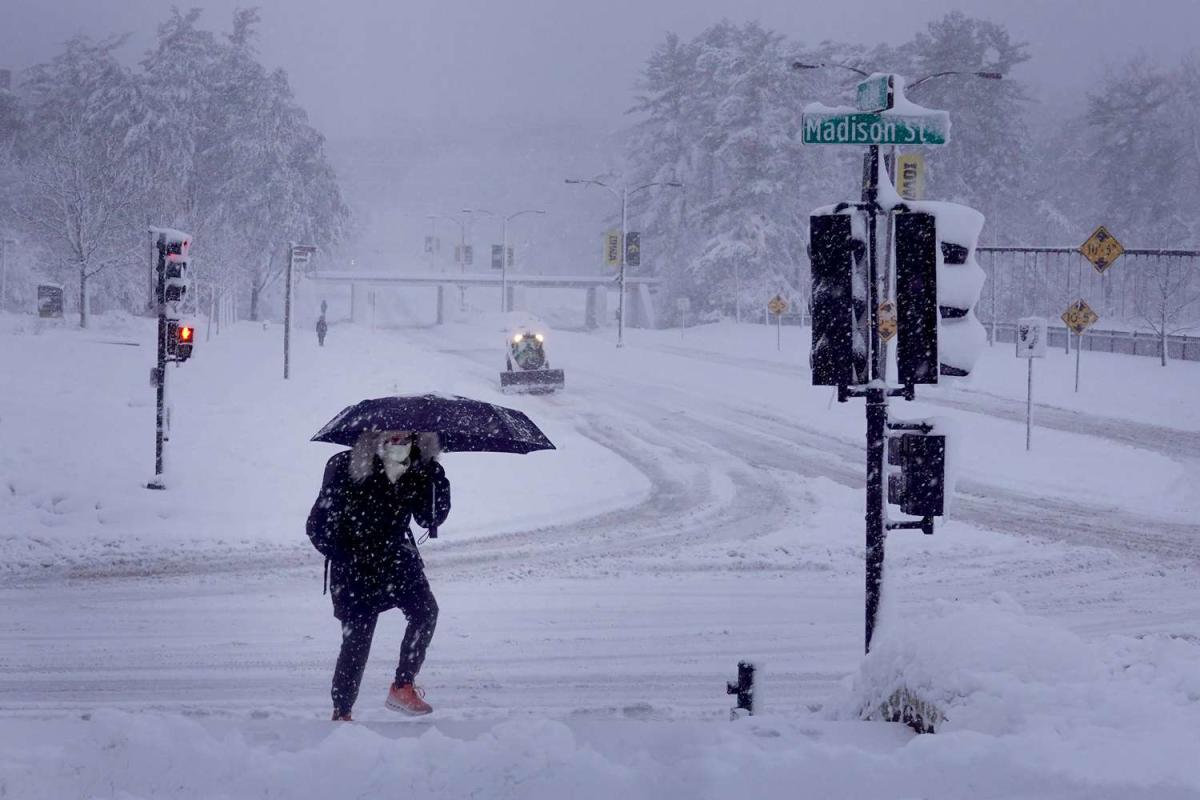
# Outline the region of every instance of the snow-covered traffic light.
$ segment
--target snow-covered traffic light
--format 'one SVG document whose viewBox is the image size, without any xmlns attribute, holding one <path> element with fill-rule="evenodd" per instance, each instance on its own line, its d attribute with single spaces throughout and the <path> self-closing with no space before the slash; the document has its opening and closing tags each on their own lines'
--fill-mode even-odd
<svg viewBox="0 0 1200 800">
<path fill-rule="evenodd" d="M 940 318 L 938 352 L 941 375 L 967 377 L 986 346 L 987 336 L 985 328 L 975 316 L 974 310 L 987 276 L 975 259 L 977 242 L 984 223 L 984 216 L 975 209 L 952 203 L 936 203 L 936 209 L 939 249 L 936 292 Z"/>
<path fill-rule="evenodd" d="M 179 320 L 169 319 L 167 323 L 167 339 L 166 344 L 168 357 L 178 362 L 186 361 L 191 357 L 194 344 L 194 327 L 187 325 L 181 324 Z"/>
<path fill-rule="evenodd" d="M 985 218 L 978 211 L 958 204 L 939 202 L 910 204 L 920 211 L 896 213 L 896 297 L 898 338 L 896 355 L 899 382 L 908 385 L 938 383 L 938 375 L 963 377 L 969 374 L 986 343 L 986 331 L 973 312 L 986 276 L 975 260 L 975 248 Z"/>
<path fill-rule="evenodd" d="M 857 213 L 816 214 L 810 218 L 810 254 L 812 286 L 812 331 L 810 357 L 813 386 L 852 386 L 868 382 L 866 245 L 865 222 Z"/>
<path fill-rule="evenodd" d="M 921 432 L 891 433 L 888 438 L 887 460 L 891 468 L 888 475 L 887 502 L 899 506 L 903 513 L 921 517 L 943 516 L 945 508 L 945 490 L 946 436 Z"/>
<path fill-rule="evenodd" d="M 165 301 L 169 303 L 175 303 L 183 300 L 188 288 L 187 272 L 189 259 L 190 239 L 175 239 L 164 241 L 165 269 Z"/>
</svg>

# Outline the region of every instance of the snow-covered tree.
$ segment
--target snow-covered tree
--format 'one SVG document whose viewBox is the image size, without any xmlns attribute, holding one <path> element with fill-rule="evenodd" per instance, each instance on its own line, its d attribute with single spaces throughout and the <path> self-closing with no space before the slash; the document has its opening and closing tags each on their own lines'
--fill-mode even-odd
<svg viewBox="0 0 1200 800">
<path fill-rule="evenodd" d="M 103 272 L 108 280 L 101 288 L 109 298 L 129 304 L 133 289 L 140 286 L 140 271 L 133 267 L 141 239 L 137 215 L 140 192 L 137 167 L 125 133 L 140 110 L 139 94 L 132 75 L 113 55 L 123 41 L 118 38 L 95 42 L 83 37 L 70 41 L 61 56 L 32 70 L 24 85 L 29 121 L 17 146 L 25 154 L 24 179 L 18 207 L 25 228 L 48 256 L 50 273 L 62 277 L 71 272 L 78 279 L 80 326 L 87 327 L 90 299 L 89 282 Z"/>
</svg>

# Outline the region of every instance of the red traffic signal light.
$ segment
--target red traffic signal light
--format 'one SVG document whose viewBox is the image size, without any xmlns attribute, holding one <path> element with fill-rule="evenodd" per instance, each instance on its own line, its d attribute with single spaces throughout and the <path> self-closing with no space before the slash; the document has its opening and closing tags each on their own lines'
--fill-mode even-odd
<svg viewBox="0 0 1200 800">
<path fill-rule="evenodd" d="M 194 334 L 195 330 L 193 326 L 183 325 L 177 320 L 167 320 L 166 352 L 168 357 L 174 361 L 181 362 L 188 360 L 192 354 L 194 343 Z"/>
</svg>

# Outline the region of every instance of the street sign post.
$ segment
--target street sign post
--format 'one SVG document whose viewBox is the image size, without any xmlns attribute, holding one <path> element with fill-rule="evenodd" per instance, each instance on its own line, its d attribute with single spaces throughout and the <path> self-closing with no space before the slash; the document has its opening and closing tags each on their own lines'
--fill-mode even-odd
<svg viewBox="0 0 1200 800">
<path fill-rule="evenodd" d="M 769 312 L 775 316 L 777 325 L 777 350 L 781 350 L 781 345 L 782 315 L 786 312 L 789 307 L 788 303 L 781 295 L 777 294 L 767 303 Z"/>
<path fill-rule="evenodd" d="M 1075 392 L 1079 391 L 1080 365 L 1083 333 L 1100 318 L 1083 299 L 1079 299 L 1069 307 L 1061 316 L 1066 325 L 1077 337 L 1076 344 Z"/>
<path fill-rule="evenodd" d="M 680 315 L 681 323 L 680 329 L 682 339 L 684 330 L 687 326 L 687 314 L 690 309 L 690 299 L 686 297 L 678 297 L 675 302 L 675 306 Z"/>
<path fill-rule="evenodd" d="M 1116 238 L 1101 224 L 1079 248 L 1080 252 L 1090 261 L 1098 273 L 1102 274 L 1124 253 L 1124 248 Z"/>
<path fill-rule="evenodd" d="M 1019 319 L 1017 323 L 1016 348 L 1016 356 L 1027 360 L 1027 417 L 1026 450 L 1031 450 L 1033 376 L 1033 359 L 1044 358 L 1046 354 L 1047 334 L 1046 320 L 1042 318 L 1029 317 Z"/>
<path fill-rule="evenodd" d="M 902 83 L 895 76 L 873 75 L 859 85 L 855 108 L 835 108 L 816 103 L 807 106 L 802 115 L 802 143 L 809 145 L 867 145 L 861 202 L 839 204 L 839 208 L 854 207 L 865 214 L 865 230 L 853 234 L 846 215 L 837 213 L 813 215 L 810 236 L 813 263 L 830 272 L 831 279 L 813 284 L 814 320 L 818 317 L 818 302 L 834 304 L 835 312 L 826 315 L 835 321 L 861 301 L 868 318 L 863 342 L 850 338 L 856 359 L 861 352 L 867 367 L 866 380 L 849 382 L 837 381 L 839 401 L 858 396 L 866 400 L 867 486 L 865 553 L 865 649 L 869 652 L 879 607 L 883 577 L 886 531 L 913 528 L 932 534 L 934 518 L 942 514 L 942 503 L 918 502 L 932 498 L 928 480 L 915 479 L 913 491 L 900 492 L 902 510 L 922 517 L 918 520 L 888 521 L 885 511 L 885 453 L 891 462 L 889 440 L 897 435 L 888 431 L 903 430 L 921 446 L 898 451 L 892 466 L 900 466 L 901 477 L 927 468 L 940 481 L 944 480 L 944 461 L 931 457 L 933 445 L 944 447 L 944 439 L 927 423 L 888 422 L 888 397 L 914 398 L 915 384 L 894 388 L 887 386 L 887 335 L 896 335 L 896 305 L 887 303 L 890 293 L 888 270 L 890 246 L 880 241 L 879 216 L 890 218 L 891 209 L 882 206 L 880 192 L 881 175 L 886 176 L 880 156 L 880 145 L 941 146 L 949 141 L 950 114 L 905 103 L 899 111 L 894 108 L 902 98 Z M 865 263 L 865 287 L 835 298 L 828 295 L 828 285 L 837 286 L 860 263 Z M 818 339 L 814 322 L 813 353 L 839 343 Z M 829 377 L 814 366 L 814 386 Z"/>
<path fill-rule="evenodd" d="M 291 243 L 289 247 L 289 253 L 286 276 L 285 299 L 283 379 L 289 379 L 290 367 L 290 332 L 292 325 L 292 301 L 294 278 L 294 267 L 307 265 L 317 250 L 316 246 Z"/>
</svg>

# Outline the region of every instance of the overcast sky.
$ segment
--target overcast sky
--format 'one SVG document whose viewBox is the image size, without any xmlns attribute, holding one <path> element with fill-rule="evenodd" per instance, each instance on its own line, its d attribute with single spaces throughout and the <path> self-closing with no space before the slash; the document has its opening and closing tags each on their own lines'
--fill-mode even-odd
<svg viewBox="0 0 1200 800">
<path fill-rule="evenodd" d="M 703 0 L 468 0 L 337 0 L 259 0 L 263 19 L 261 49 L 265 62 L 284 67 L 317 126 L 331 138 L 400 131 L 413 120 L 483 126 L 502 116 L 528 120 L 582 118 L 620 125 L 642 62 L 652 47 L 670 30 L 688 37 L 725 16 L 736 21 L 752 19 L 810 44 L 828 39 L 865 42 L 902 41 L 951 8 L 1004 23 L 1017 39 L 1027 41 L 1034 58 L 1018 76 L 1056 93 L 1085 90 L 1106 63 L 1141 51 L 1169 60 L 1186 51 L 1200 26 L 1200 0 Z M 117 31 L 132 31 L 131 60 L 149 45 L 154 24 L 168 13 L 171 3 L 148 0 L 4 0 L 0 23 L 0 67 L 23 68 L 54 54 L 63 40 L 82 31 L 98 37 Z M 232 10 L 247 0 L 206 0 L 193 4 L 205 7 L 207 24 L 225 30 Z"/>
</svg>

